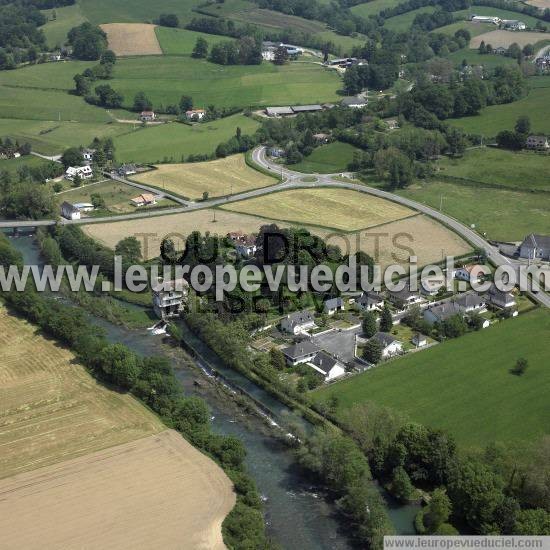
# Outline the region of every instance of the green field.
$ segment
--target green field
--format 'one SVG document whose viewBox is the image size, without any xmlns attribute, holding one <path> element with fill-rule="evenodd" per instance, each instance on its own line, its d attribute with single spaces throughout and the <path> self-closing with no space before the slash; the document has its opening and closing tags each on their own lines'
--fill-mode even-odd
<svg viewBox="0 0 550 550">
<path fill-rule="evenodd" d="M 186 57 L 139 57 L 122 59 L 117 62 L 114 77 L 110 82 L 111 86 L 125 96 L 125 106 L 131 105 L 137 91 L 144 91 L 155 106 L 177 104 L 182 94 L 193 96 L 196 107 L 206 107 L 211 104 L 221 107 L 239 107 L 312 103 L 320 103 L 338 99 L 336 92 L 342 84 L 340 78 L 335 72 L 313 64 L 291 63 L 281 67 L 265 62 L 260 65 L 248 66 L 222 66 L 205 61 Z"/>
<path fill-rule="evenodd" d="M 353 159 L 353 153 L 358 150 L 350 144 L 339 142 L 334 142 L 316 148 L 311 155 L 307 157 L 301 162 L 292 166 L 292 169 L 306 173 L 333 173 L 346 171 L 348 165 Z"/>
<path fill-rule="evenodd" d="M 135 161 L 147 163 L 161 163 L 166 158 L 175 162 L 180 162 L 183 154 L 186 159 L 189 154 L 211 154 L 220 142 L 225 141 L 235 134 L 236 128 L 240 127 L 243 133 L 253 133 L 259 125 L 253 119 L 239 115 L 235 115 L 208 123 L 190 126 L 177 123 L 172 123 L 138 130 L 121 136 L 115 139 L 117 161 L 126 162 Z"/>
<path fill-rule="evenodd" d="M 155 30 L 159 43 L 165 55 L 185 55 L 190 56 L 196 43 L 197 38 L 201 37 L 207 40 L 210 49 L 214 44 L 231 40 L 229 37 L 207 34 L 188 30 L 163 27 L 158 26 Z"/>
<path fill-rule="evenodd" d="M 352 13 L 359 16 L 367 18 L 371 15 L 375 15 L 384 9 L 390 8 L 394 7 L 402 2 L 402 0 L 374 0 L 366 3 L 359 4 L 351 8 Z"/>
<path fill-rule="evenodd" d="M 418 422 L 447 431 L 452 434 L 460 445 L 471 447 L 484 446 L 493 441 L 518 442 L 533 441 L 550 432 L 550 413 L 547 390 L 550 383 L 550 370 L 548 362 L 550 355 L 550 313 L 546 310 L 537 310 L 480 331 L 375 368 L 368 372 L 312 393 L 314 399 L 325 400 L 333 395 L 337 396 L 342 408 L 370 400 L 402 411 Z M 529 360 L 529 367 L 521 378 L 508 372 L 520 356 Z"/>
<path fill-rule="evenodd" d="M 83 23 L 86 19 L 82 13 L 79 3 L 69 6 L 56 8 L 55 10 L 43 10 L 43 14 L 48 18 L 48 22 L 42 28 L 46 37 L 48 46 L 52 48 L 63 45 L 66 41 L 68 30 Z M 52 15 L 55 11 L 56 19 L 52 21 Z"/>
<path fill-rule="evenodd" d="M 535 193 L 477 187 L 445 182 L 427 181 L 399 191 L 398 194 L 429 205 L 437 209 L 443 204 L 443 211 L 468 225 L 474 224 L 479 232 L 484 233 L 491 239 L 506 241 L 521 241 L 528 233 L 550 234 L 550 194 Z"/>
<path fill-rule="evenodd" d="M 467 150 L 463 158 L 455 159 L 445 157 L 438 162 L 442 174 L 490 184 L 500 185 L 521 190 L 542 189 L 550 192 L 550 156 L 529 152 L 514 152 L 493 148 Z"/>
<path fill-rule="evenodd" d="M 130 3 L 126 0 L 79 0 L 82 13 L 86 17 L 94 24 L 98 24 L 119 22 L 151 22 L 159 17 L 160 14 L 167 13 L 175 13 L 179 18 L 180 24 L 188 22 L 197 14 L 192 13 L 192 8 L 204 3 L 202 0 L 159 0 L 152 2 L 145 0 L 134 0 Z"/>
<path fill-rule="evenodd" d="M 449 35 L 453 35 L 460 29 L 464 29 L 468 31 L 472 37 L 495 29 L 495 25 L 479 24 L 464 20 L 465 21 L 458 21 L 454 23 L 440 27 L 437 30 L 438 33 L 443 33 Z"/>
<path fill-rule="evenodd" d="M 449 119 L 451 123 L 463 129 L 469 133 L 490 137 L 505 129 L 513 129 L 518 117 L 525 115 L 530 118 L 533 132 L 537 133 L 550 134 L 550 116 L 545 116 L 550 100 L 550 88 L 533 88 L 526 97 L 513 103 L 491 106 L 483 109 L 480 115 L 455 119 Z"/>
<path fill-rule="evenodd" d="M 21 166 L 35 167 L 39 166 L 43 164 L 47 164 L 49 161 L 40 158 L 32 155 L 22 156 L 18 158 L 14 159 L 0 159 L 0 172 L 8 172 L 14 174 Z"/>
<path fill-rule="evenodd" d="M 525 14 L 502 9 L 485 6 L 472 5 L 469 9 L 454 12 L 455 17 L 460 18 L 468 19 L 471 14 L 482 16 L 496 16 L 508 20 L 521 20 L 529 27 L 534 27 L 539 19 Z M 493 25 L 488 25 L 482 24 L 481 27 L 485 29 L 484 32 L 498 28 Z"/>
<path fill-rule="evenodd" d="M 385 22 L 383 26 L 395 32 L 404 32 L 408 30 L 411 26 L 415 18 L 418 14 L 427 13 L 432 13 L 436 10 L 434 6 L 426 6 L 402 14 L 388 19 Z"/>
<path fill-rule="evenodd" d="M 509 57 L 493 54 L 479 54 L 478 51 L 468 48 L 464 48 L 446 56 L 457 65 L 461 64 L 463 60 L 466 60 L 469 65 L 482 65 L 489 69 L 499 66 L 504 65 L 517 66 L 517 61 Z"/>
</svg>

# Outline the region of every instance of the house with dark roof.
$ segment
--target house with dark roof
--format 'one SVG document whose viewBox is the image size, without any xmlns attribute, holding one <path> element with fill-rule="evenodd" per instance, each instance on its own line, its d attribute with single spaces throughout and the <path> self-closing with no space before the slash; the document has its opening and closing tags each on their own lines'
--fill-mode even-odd
<svg viewBox="0 0 550 550">
<path fill-rule="evenodd" d="M 526 145 L 525 143 L 527 149 L 543 151 L 550 149 L 550 145 L 546 136 L 544 135 L 530 135 L 526 140 Z"/>
<path fill-rule="evenodd" d="M 378 293 L 371 291 L 365 291 L 359 298 L 356 303 L 359 308 L 363 311 L 374 311 L 381 310 L 384 305 L 384 299 L 382 295 Z"/>
<path fill-rule="evenodd" d="M 307 362 L 306 364 L 324 377 L 324 382 L 329 382 L 345 375 L 346 371 L 344 365 L 330 355 L 323 351 L 319 351 L 312 360 Z"/>
<path fill-rule="evenodd" d="M 310 341 L 306 340 L 286 348 L 281 351 L 285 357 L 286 361 L 289 366 L 295 366 L 302 363 L 307 363 L 313 360 L 320 349 L 319 347 Z"/>
<path fill-rule="evenodd" d="M 486 311 L 487 307 L 486 298 L 472 291 L 473 292 L 466 292 L 453 299 L 462 309 L 464 313 L 479 312 Z"/>
<path fill-rule="evenodd" d="M 422 303 L 424 300 L 417 292 L 413 292 L 408 288 L 406 287 L 401 290 L 397 291 L 388 291 L 388 297 L 391 302 L 399 309 L 404 309 L 408 308 L 413 305 Z"/>
<path fill-rule="evenodd" d="M 334 313 L 340 312 L 344 310 L 344 300 L 340 297 L 334 297 L 336 298 L 331 298 L 324 301 L 324 313 L 330 316 L 336 314 Z"/>
<path fill-rule="evenodd" d="M 306 332 L 315 326 L 315 323 L 313 315 L 310 311 L 305 310 L 303 311 L 295 312 L 288 315 L 281 320 L 280 326 L 283 331 L 294 335 Z"/>
<path fill-rule="evenodd" d="M 516 306 L 516 300 L 513 294 L 509 292 L 505 292 L 499 289 L 494 285 L 488 291 L 486 299 L 490 305 L 504 309 L 513 308 Z"/>
<path fill-rule="evenodd" d="M 463 310 L 461 306 L 454 301 L 443 301 L 445 302 L 426 308 L 423 313 L 423 317 L 429 324 L 441 323 L 452 317 L 459 315 L 463 316 Z"/>
<path fill-rule="evenodd" d="M 386 358 L 394 356 L 402 353 L 403 349 L 403 344 L 398 340 L 388 333 L 378 332 L 371 338 L 379 342 L 382 348 L 382 358 Z"/>
<path fill-rule="evenodd" d="M 523 241 L 519 248 L 519 257 L 532 260 L 543 260 L 550 261 L 550 236 L 546 236 L 535 234 L 530 234 Z"/>
</svg>

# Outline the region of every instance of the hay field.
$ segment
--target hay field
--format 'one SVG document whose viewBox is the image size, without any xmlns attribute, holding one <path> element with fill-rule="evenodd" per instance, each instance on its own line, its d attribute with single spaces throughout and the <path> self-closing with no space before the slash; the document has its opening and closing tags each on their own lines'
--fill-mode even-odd
<svg viewBox="0 0 550 550">
<path fill-rule="evenodd" d="M 109 48 L 114 51 L 117 56 L 154 55 L 162 55 L 162 51 L 155 32 L 156 25 L 136 23 L 111 23 L 101 25 L 102 30 L 107 34 Z"/>
<path fill-rule="evenodd" d="M 327 243 L 339 246 L 344 254 L 361 250 L 368 253 L 383 266 L 395 263 L 404 263 L 410 254 L 417 254 L 419 266 L 442 260 L 442 254 L 459 256 L 471 250 L 470 246 L 458 236 L 428 217 L 417 215 L 374 228 L 353 233 L 331 231 L 317 227 L 305 226 L 313 233 L 324 239 Z M 281 228 L 299 224 L 282 223 L 267 218 L 235 213 L 218 209 L 206 209 L 187 213 L 176 214 L 159 217 L 82 226 L 86 233 L 97 240 L 113 248 L 119 240 L 127 236 L 136 236 L 141 243 L 145 258 L 150 259 L 158 256 L 162 238 L 169 235 L 175 241 L 177 248 L 182 248 L 186 235 L 195 230 L 223 235 L 231 231 L 256 232 L 263 224 L 276 223 Z M 408 247 L 413 251 L 409 253 L 401 248 Z"/>
<path fill-rule="evenodd" d="M 0 529 L 3 548 L 24 548 L 28 550 L 51 548 L 149 549 L 156 548 L 185 550 L 206 549 L 220 550 L 224 548 L 221 532 L 221 524 L 236 502 L 230 481 L 216 464 L 193 447 L 174 431 L 167 431 L 35 471 L 15 476 L 0 482 Z"/>
<path fill-rule="evenodd" d="M 331 188 L 309 189 L 290 190 L 245 200 L 222 207 L 226 210 L 270 218 L 291 223 L 298 223 L 319 226 L 329 229 L 344 231 L 355 231 L 383 224 L 401 219 L 414 214 L 412 210 L 395 203 L 359 192 L 350 190 Z"/>
<path fill-rule="evenodd" d="M 40 335 L 33 326 L 9 314 L 2 306 L 0 312 L 0 478 L 35 469 L 147 436 L 166 429 L 161 421 L 132 397 L 109 390 L 95 381 L 82 366 L 76 363 L 72 353 Z"/>
<path fill-rule="evenodd" d="M 550 9 L 550 0 L 526 0 L 525 4 L 531 5 L 543 10 L 546 9 Z"/>
<path fill-rule="evenodd" d="M 213 161 L 194 163 L 157 165 L 155 170 L 132 177 L 135 181 L 160 188 L 194 200 L 202 198 L 204 192 L 208 192 L 210 198 L 239 193 L 250 190 L 276 184 L 277 180 L 261 173 L 251 168 L 246 164 L 244 155 L 240 154 Z"/>
<path fill-rule="evenodd" d="M 518 32 L 502 30 L 493 30 L 473 37 L 470 42 L 470 48 L 479 48 L 481 41 L 483 41 L 487 44 L 491 44 L 495 48 L 501 46 L 507 48 L 513 43 L 517 43 L 521 47 L 522 47 L 528 44 L 534 44 L 548 37 L 546 34 L 535 32 Z"/>
</svg>

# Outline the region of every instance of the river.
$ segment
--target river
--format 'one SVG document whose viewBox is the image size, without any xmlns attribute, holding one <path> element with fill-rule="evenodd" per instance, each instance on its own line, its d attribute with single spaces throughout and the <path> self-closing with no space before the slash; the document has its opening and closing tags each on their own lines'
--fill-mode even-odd
<svg viewBox="0 0 550 550">
<path fill-rule="evenodd" d="M 190 364 L 183 353 L 170 349 L 160 336 L 152 336 L 148 331 L 123 328 L 96 317 L 90 316 L 91 322 L 103 327 L 109 340 L 123 343 L 140 355 L 168 354 L 188 395 L 197 395 L 206 400 L 212 412 L 212 429 L 217 433 L 236 436 L 245 444 L 247 451 L 246 465 L 265 500 L 264 505 L 268 535 L 283 548 L 291 550 L 342 549 L 351 548 L 343 527 L 335 518 L 335 507 L 301 475 L 294 465 L 292 454 L 285 445 L 263 429 L 261 421 L 242 412 L 227 398 L 227 394 L 206 383 L 198 386 L 194 383 L 201 376 L 197 368 Z M 229 380 L 231 385 L 242 388 L 271 413 L 275 421 L 289 416 L 296 420 L 294 413 L 272 396 L 240 374 L 225 367 L 212 352 L 190 333 L 186 332 L 185 337 L 207 360 Z M 388 501 L 388 510 L 396 531 L 401 534 L 414 534 L 413 519 L 418 509 L 416 505 L 402 506 Z M 22 254 L 26 264 L 40 264 L 39 247 L 31 236 L 19 236 L 10 240 Z"/>
</svg>

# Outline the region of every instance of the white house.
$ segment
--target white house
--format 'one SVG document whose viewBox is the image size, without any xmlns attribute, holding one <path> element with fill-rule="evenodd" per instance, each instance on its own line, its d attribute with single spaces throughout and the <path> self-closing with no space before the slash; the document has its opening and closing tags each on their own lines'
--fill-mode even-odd
<svg viewBox="0 0 550 550">
<path fill-rule="evenodd" d="M 77 220 L 81 218 L 81 213 L 79 209 L 74 205 L 65 201 L 61 206 L 61 215 L 65 218 L 71 220 Z"/>
<path fill-rule="evenodd" d="M 252 258 L 257 251 L 258 248 L 256 242 L 255 237 L 249 236 L 246 240 L 238 242 L 235 247 L 237 253 L 242 257 L 247 259 Z"/>
<path fill-rule="evenodd" d="M 189 291 L 189 284 L 184 278 L 164 281 L 159 281 L 152 286 L 153 300 L 153 308 L 157 316 L 162 319 L 179 316 L 187 302 Z"/>
<path fill-rule="evenodd" d="M 132 199 L 131 198 L 131 202 L 134 206 L 139 207 L 145 206 L 152 205 L 156 204 L 156 198 L 153 194 L 145 193 L 144 193 Z"/>
<path fill-rule="evenodd" d="M 484 266 L 479 265 L 475 264 L 469 264 L 456 269 L 453 273 L 453 277 L 456 279 L 469 282 L 479 281 L 483 279 L 484 277 L 485 270 Z"/>
<path fill-rule="evenodd" d="M 505 29 L 517 31 L 520 30 L 524 30 L 526 29 L 526 25 L 523 21 L 515 20 L 502 20 L 502 25 L 503 25 Z"/>
<path fill-rule="evenodd" d="M 282 319 L 280 324 L 283 331 L 293 334 L 298 334 L 306 332 L 315 326 L 314 318 L 311 312 L 305 310 L 303 311 L 295 312 L 288 315 Z"/>
<path fill-rule="evenodd" d="M 312 360 L 308 361 L 307 365 L 323 376 L 326 383 L 345 375 L 346 371 L 344 365 L 330 355 L 323 351 L 319 351 Z"/>
<path fill-rule="evenodd" d="M 291 346 L 282 350 L 282 352 L 285 357 L 286 361 L 289 366 L 295 366 L 304 363 L 308 363 L 314 359 L 316 355 L 321 349 L 310 341 L 304 341 Z"/>
<path fill-rule="evenodd" d="M 445 286 L 446 281 L 444 276 L 437 276 L 433 275 L 435 276 L 426 277 L 420 280 L 420 289 L 422 294 L 430 296 L 433 296 L 437 294 L 441 288 Z"/>
<path fill-rule="evenodd" d="M 384 298 L 379 294 L 375 292 L 363 292 L 363 293 L 356 303 L 359 309 L 363 311 L 378 311 L 382 309 L 384 305 Z"/>
<path fill-rule="evenodd" d="M 394 338 L 391 334 L 381 332 L 377 332 L 372 338 L 380 343 L 382 348 L 382 358 L 388 358 L 402 353 L 403 349 L 403 343 Z"/>
<path fill-rule="evenodd" d="M 155 120 L 156 116 L 154 112 L 152 111 L 142 111 L 139 118 L 144 122 L 151 122 Z"/>
<path fill-rule="evenodd" d="M 425 347 L 427 345 L 428 341 L 427 342 L 427 337 L 420 333 L 415 333 L 412 338 L 411 341 L 413 345 L 417 348 Z"/>
<path fill-rule="evenodd" d="M 136 174 L 137 172 L 136 166 L 133 164 L 123 164 L 118 168 L 117 172 L 119 176 L 125 177 L 127 176 Z"/>
<path fill-rule="evenodd" d="M 65 174 L 65 179 L 73 181 L 77 174 L 81 179 L 89 179 L 93 177 L 93 171 L 91 166 L 85 165 L 87 166 L 73 167 L 68 167 Z"/>
<path fill-rule="evenodd" d="M 86 163 L 90 163 L 93 161 L 93 157 L 96 151 L 97 150 L 93 149 L 86 148 L 82 150 L 82 154 L 83 158 Z"/>
<path fill-rule="evenodd" d="M 336 297 L 324 301 L 324 313 L 330 316 L 334 315 L 336 313 L 344 310 L 344 300 L 340 297 Z"/>
<path fill-rule="evenodd" d="M 189 120 L 197 120 L 199 121 L 203 119 L 207 112 L 203 109 L 193 109 L 191 110 L 186 111 L 186 118 Z"/>
<path fill-rule="evenodd" d="M 77 208 L 80 212 L 89 212 L 94 210 L 95 208 L 93 204 L 89 203 L 74 203 L 73 207 Z"/>
</svg>

